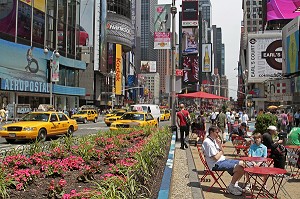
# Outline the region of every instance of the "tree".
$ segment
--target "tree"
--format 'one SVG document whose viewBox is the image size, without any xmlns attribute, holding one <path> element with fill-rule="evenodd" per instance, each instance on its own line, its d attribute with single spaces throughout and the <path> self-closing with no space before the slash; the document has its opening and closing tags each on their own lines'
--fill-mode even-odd
<svg viewBox="0 0 300 199">
<path fill-rule="evenodd" d="M 260 132 L 262 134 L 266 132 L 268 127 L 272 125 L 275 126 L 277 126 L 277 117 L 274 115 L 270 113 L 265 113 L 267 114 L 261 114 L 257 116 L 255 127 L 255 131 L 253 132 Z"/>
</svg>

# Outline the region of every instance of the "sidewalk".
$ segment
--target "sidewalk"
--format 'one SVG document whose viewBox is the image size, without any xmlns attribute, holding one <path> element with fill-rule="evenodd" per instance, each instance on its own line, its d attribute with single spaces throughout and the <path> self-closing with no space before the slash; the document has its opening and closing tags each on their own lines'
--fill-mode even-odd
<svg viewBox="0 0 300 199">
<path fill-rule="evenodd" d="M 200 160 L 197 149 L 191 141 L 189 148 L 184 150 L 180 149 L 180 142 L 176 142 L 175 147 L 174 159 L 173 166 L 169 198 L 170 199 L 215 199 L 238 198 L 244 198 L 244 196 L 234 196 L 230 194 L 222 192 L 217 186 L 213 187 L 210 192 L 205 191 L 211 186 L 212 182 L 208 180 L 200 183 L 199 180 L 202 176 L 203 171 L 204 167 Z M 299 186 L 300 179 L 290 179 L 284 186 L 284 187 L 290 195 L 292 199 L 299 198 L 300 192 Z M 226 158 L 235 158 L 237 157 L 232 155 L 234 149 L 231 142 L 226 142 L 224 150 Z M 227 186 L 232 178 L 226 171 L 222 177 L 222 178 Z M 277 198 L 290 198 L 280 190 Z M 266 186 L 271 187 L 270 180 Z M 243 183 L 243 179 L 241 179 L 240 184 L 242 187 Z M 212 179 L 209 175 L 206 179 Z"/>
</svg>

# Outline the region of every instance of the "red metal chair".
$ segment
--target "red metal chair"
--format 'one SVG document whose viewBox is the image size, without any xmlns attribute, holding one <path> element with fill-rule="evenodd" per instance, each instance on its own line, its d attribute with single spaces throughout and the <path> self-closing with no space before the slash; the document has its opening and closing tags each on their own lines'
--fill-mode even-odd
<svg viewBox="0 0 300 199">
<path fill-rule="evenodd" d="M 248 156 L 248 153 L 249 145 L 246 144 L 246 141 L 244 137 L 240 136 L 232 136 L 232 143 L 234 147 L 233 155 L 234 154 L 236 153 L 238 156 L 242 156 L 241 151 L 245 152 L 244 153 L 244 156 Z"/>
<path fill-rule="evenodd" d="M 204 166 L 204 173 L 200 180 L 202 183 L 209 174 L 213 179 L 214 180 L 212 185 L 211 185 L 207 191 L 209 192 L 214 185 L 217 184 L 225 193 L 226 191 L 226 185 L 222 179 L 223 178 L 221 178 L 225 171 L 214 171 L 210 169 L 207 163 L 204 155 L 202 151 L 200 146 L 197 146 L 200 159 Z"/>
</svg>

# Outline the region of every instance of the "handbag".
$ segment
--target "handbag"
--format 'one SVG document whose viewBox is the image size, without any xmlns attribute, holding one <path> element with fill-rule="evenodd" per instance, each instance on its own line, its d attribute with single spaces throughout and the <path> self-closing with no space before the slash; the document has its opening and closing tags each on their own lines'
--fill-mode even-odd
<svg viewBox="0 0 300 199">
<path fill-rule="evenodd" d="M 188 126 L 192 125 L 191 124 L 191 121 L 189 117 L 186 117 L 181 111 L 179 112 L 183 115 L 183 119 L 184 118 L 187 125 Z"/>
</svg>

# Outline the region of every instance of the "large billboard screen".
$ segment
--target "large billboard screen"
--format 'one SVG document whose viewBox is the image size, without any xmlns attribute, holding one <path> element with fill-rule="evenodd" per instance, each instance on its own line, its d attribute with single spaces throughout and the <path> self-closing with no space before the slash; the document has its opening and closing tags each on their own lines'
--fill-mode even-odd
<svg viewBox="0 0 300 199">
<path fill-rule="evenodd" d="M 196 55 L 186 55 L 188 56 L 183 56 L 183 69 L 184 67 L 183 76 L 183 82 L 186 83 L 197 83 L 199 80 L 199 71 L 198 56 Z"/>
<path fill-rule="evenodd" d="M 248 37 L 248 78 L 248 82 L 253 83 L 260 83 L 268 79 L 273 78 L 278 78 L 282 77 L 282 44 L 281 33 L 269 33 L 265 32 L 264 34 L 249 34 Z"/>
<path fill-rule="evenodd" d="M 282 71 L 284 75 L 290 75 L 300 71 L 299 54 L 299 33 L 300 17 L 297 17 L 286 25 L 282 30 L 282 34 L 283 56 L 283 60 L 285 60 L 282 64 Z"/>
<path fill-rule="evenodd" d="M 183 28 L 182 31 L 182 53 L 185 54 L 196 54 L 198 53 L 198 49 L 199 45 L 198 43 L 199 33 L 198 28 Z"/>
<path fill-rule="evenodd" d="M 300 0 L 268 0 L 267 3 L 267 21 L 273 20 L 284 19 L 292 19 L 298 16 L 300 16 Z"/>
<path fill-rule="evenodd" d="M 198 26 L 198 0 L 191 0 L 189 1 L 182 1 L 182 26 Z"/>
<path fill-rule="evenodd" d="M 141 73 L 155 73 L 156 71 L 156 61 L 141 61 L 141 65 L 140 70 Z"/>
</svg>

